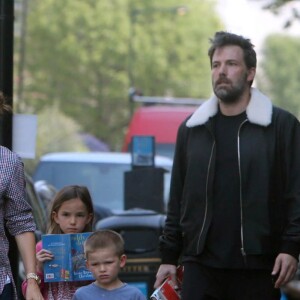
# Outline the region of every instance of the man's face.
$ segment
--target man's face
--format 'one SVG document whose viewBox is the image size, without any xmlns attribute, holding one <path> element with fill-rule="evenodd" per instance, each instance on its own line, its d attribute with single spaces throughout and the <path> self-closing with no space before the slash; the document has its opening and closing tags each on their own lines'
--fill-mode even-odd
<svg viewBox="0 0 300 300">
<path fill-rule="evenodd" d="M 249 88 L 249 82 L 253 80 L 255 75 L 255 67 L 248 70 L 244 61 L 243 52 L 242 48 L 233 45 L 229 45 L 216 49 L 212 58 L 212 81 L 213 89 L 215 94 L 222 102 L 227 103 L 234 103 L 238 102 L 241 97 Z"/>
</svg>

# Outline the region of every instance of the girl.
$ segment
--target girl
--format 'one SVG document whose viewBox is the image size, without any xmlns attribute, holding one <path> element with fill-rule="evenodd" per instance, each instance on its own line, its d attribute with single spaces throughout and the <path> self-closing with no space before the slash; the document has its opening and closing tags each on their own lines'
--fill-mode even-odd
<svg viewBox="0 0 300 300">
<path fill-rule="evenodd" d="M 58 192 L 53 200 L 49 216 L 49 227 L 47 233 L 50 234 L 62 234 L 88 232 L 92 231 L 93 217 L 94 217 L 93 206 L 90 194 L 87 188 L 83 186 L 71 185 L 63 188 Z M 43 279 L 43 263 L 54 258 L 51 252 L 42 248 L 42 243 L 41 241 L 36 244 L 37 271 L 41 279 L 40 289 L 45 300 L 71 300 L 73 295 L 78 287 L 88 284 L 90 281 L 61 282 L 45 283 Z M 27 285 L 25 280 L 22 285 L 23 294 L 25 294 Z"/>
</svg>

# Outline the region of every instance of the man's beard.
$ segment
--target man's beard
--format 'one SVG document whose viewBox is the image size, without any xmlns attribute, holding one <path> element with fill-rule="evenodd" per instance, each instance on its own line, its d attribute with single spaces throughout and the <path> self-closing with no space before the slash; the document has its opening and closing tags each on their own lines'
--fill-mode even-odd
<svg viewBox="0 0 300 300">
<path fill-rule="evenodd" d="M 234 85 L 233 86 L 231 81 L 225 78 L 221 78 L 216 81 L 213 87 L 214 92 L 217 97 L 223 102 L 227 104 L 232 104 L 238 102 L 246 87 L 248 83 L 246 79 L 247 78 L 247 74 L 246 74 Z M 225 83 L 228 85 L 220 87 L 218 85 L 221 83 Z"/>
</svg>

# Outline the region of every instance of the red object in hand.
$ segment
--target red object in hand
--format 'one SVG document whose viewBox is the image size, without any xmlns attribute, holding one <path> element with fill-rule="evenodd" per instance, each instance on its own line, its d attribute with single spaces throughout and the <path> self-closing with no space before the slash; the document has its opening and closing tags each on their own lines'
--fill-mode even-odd
<svg viewBox="0 0 300 300">
<path fill-rule="evenodd" d="M 152 300 L 180 300 L 181 298 L 181 290 L 183 275 L 183 266 L 178 266 L 176 275 L 177 283 L 176 290 L 175 288 L 175 284 L 172 280 L 170 275 L 164 282 L 163 282 L 161 286 L 154 291 L 150 298 Z"/>
</svg>

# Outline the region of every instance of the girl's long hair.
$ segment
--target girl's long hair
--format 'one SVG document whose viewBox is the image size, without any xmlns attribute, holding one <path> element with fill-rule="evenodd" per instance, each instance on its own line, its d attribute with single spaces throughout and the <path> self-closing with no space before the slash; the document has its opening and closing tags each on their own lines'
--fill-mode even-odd
<svg viewBox="0 0 300 300">
<path fill-rule="evenodd" d="M 72 199 L 79 198 L 85 205 L 89 214 L 92 214 L 92 217 L 89 223 L 84 228 L 83 232 L 87 232 L 92 231 L 92 227 L 93 223 L 94 213 L 92 201 L 89 191 L 85 186 L 72 185 L 68 185 L 61 189 L 55 196 L 50 206 L 49 220 L 49 224 L 47 232 L 49 234 L 62 234 L 60 226 L 54 221 L 53 212 L 57 213 L 63 203 L 67 201 Z"/>
</svg>

